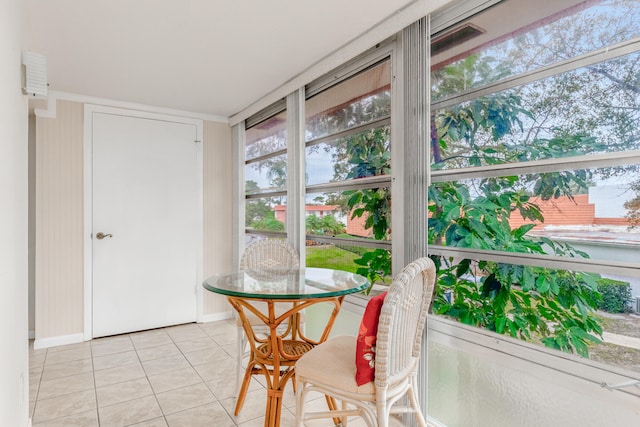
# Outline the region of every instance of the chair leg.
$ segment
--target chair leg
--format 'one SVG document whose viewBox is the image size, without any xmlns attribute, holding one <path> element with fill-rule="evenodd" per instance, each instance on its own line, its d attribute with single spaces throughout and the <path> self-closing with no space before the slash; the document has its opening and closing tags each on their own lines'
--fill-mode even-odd
<svg viewBox="0 0 640 427">
<path fill-rule="evenodd" d="M 376 398 L 376 417 L 377 422 L 375 425 L 379 427 L 388 427 L 389 425 L 390 409 L 388 405 L 386 393 L 377 393 Z"/>
<path fill-rule="evenodd" d="M 417 422 L 420 427 L 427 427 L 427 423 L 421 411 L 419 403 L 417 394 L 415 390 L 417 385 L 414 377 L 411 382 L 411 384 L 407 392 L 411 406 L 412 406 Z"/>
<path fill-rule="evenodd" d="M 295 394 L 296 400 L 295 426 L 296 427 L 303 427 L 304 413 L 304 402 L 306 390 L 304 382 L 299 382 L 298 389 Z"/>
</svg>

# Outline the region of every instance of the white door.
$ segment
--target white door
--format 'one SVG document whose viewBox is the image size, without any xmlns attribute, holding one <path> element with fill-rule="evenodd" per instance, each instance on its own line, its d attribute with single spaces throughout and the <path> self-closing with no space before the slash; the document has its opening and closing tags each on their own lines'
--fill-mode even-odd
<svg viewBox="0 0 640 427">
<path fill-rule="evenodd" d="M 92 337 L 98 337 L 195 321 L 196 317 L 196 291 L 198 243 L 198 208 L 199 192 L 197 158 L 197 127 L 192 124 L 93 112 L 92 117 L 92 243 L 93 247 L 92 282 Z"/>
</svg>

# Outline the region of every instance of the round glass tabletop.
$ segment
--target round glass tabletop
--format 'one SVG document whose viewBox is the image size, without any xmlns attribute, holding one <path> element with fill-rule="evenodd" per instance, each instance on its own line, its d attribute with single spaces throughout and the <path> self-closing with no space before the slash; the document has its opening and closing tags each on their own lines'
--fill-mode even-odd
<svg viewBox="0 0 640 427">
<path fill-rule="evenodd" d="M 332 297 L 349 294 L 361 291 L 369 287 L 369 281 L 363 276 L 346 271 L 321 268 L 306 268 L 297 270 L 263 269 L 259 271 L 244 270 L 233 273 L 215 275 L 207 279 L 203 283 L 204 288 L 212 292 L 235 297 L 278 300 L 305 299 Z"/>
</svg>

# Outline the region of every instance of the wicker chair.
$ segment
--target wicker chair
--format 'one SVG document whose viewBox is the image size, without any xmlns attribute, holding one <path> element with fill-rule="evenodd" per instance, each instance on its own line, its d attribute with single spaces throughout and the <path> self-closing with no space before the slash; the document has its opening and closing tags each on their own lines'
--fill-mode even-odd
<svg viewBox="0 0 640 427">
<path fill-rule="evenodd" d="M 393 281 L 382 306 L 376 338 L 375 380 L 358 387 L 355 378 L 356 338 L 351 336 L 338 336 L 316 347 L 304 355 L 296 362 L 295 373 L 298 384 L 298 392 L 296 396 L 296 426 L 301 427 L 306 420 L 320 418 L 341 418 L 344 427 L 348 416 L 362 416 L 368 426 L 388 427 L 390 415 L 398 413 L 414 413 L 420 426 L 427 426 L 420 409 L 417 393 L 417 373 L 421 350 L 421 340 L 435 285 L 435 266 L 429 258 L 419 258 L 405 267 Z M 342 409 L 305 413 L 305 397 L 309 391 L 316 391 L 342 402 Z M 399 401 L 407 394 L 409 406 L 401 406 Z"/>
<path fill-rule="evenodd" d="M 269 275 L 269 269 L 299 269 L 299 258 L 298 254 L 294 248 L 284 240 L 274 239 L 263 239 L 250 244 L 245 250 L 240 261 L 240 270 L 251 270 L 251 275 Z M 242 326 L 239 316 L 236 314 L 237 338 L 237 353 L 236 376 L 237 385 L 236 392 L 236 396 L 240 391 L 244 376 L 243 367 L 243 360 L 250 355 L 247 349 L 247 338 Z M 246 314 L 255 332 L 267 335 L 270 331 L 257 316 L 251 313 Z M 279 315 L 291 308 L 290 304 L 284 303 L 276 304 L 276 314 Z M 283 324 L 281 328 L 287 328 L 287 324 Z M 257 308 L 261 303 L 254 303 Z"/>
</svg>

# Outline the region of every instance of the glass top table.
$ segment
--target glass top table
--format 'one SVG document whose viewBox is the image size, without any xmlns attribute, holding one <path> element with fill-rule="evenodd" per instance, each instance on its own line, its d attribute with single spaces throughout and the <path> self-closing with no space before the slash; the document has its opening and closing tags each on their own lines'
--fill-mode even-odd
<svg viewBox="0 0 640 427">
<path fill-rule="evenodd" d="M 267 400 L 265 422 L 266 427 L 279 426 L 284 388 L 289 379 L 293 379 L 295 362 L 305 353 L 327 339 L 346 295 L 361 291 L 369 287 L 370 283 L 365 277 L 347 271 L 319 268 L 307 268 L 294 270 L 266 269 L 257 271 L 245 270 L 212 276 L 203 282 L 203 287 L 209 291 L 224 295 L 237 313 L 250 345 L 250 355 L 242 385 L 236 403 L 235 413 L 236 417 L 242 408 L 248 387 L 253 375 L 264 374 L 267 385 Z M 315 340 L 306 336 L 300 322 L 300 312 L 309 306 L 324 302 L 333 304 L 334 308 L 319 338 Z M 265 337 L 255 333 L 254 328 L 256 317 L 268 328 L 269 334 Z M 335 409 L 335 402 L 327 398 L 329 408 Z"/>
<path fill-rule="evenodd" d="M 273 269 L 257 271 L 247 270 L 212 276 L 204 281 L 203 286 L 210 291 L 228 296 L 255 299 L 293 300 L 302 300 L 346 295 L 364 290 L 369 286 L 369 281 L 362 276 L 345 271 L 321 268 L 307 268 L 291 270 Z"/>
</svg>

